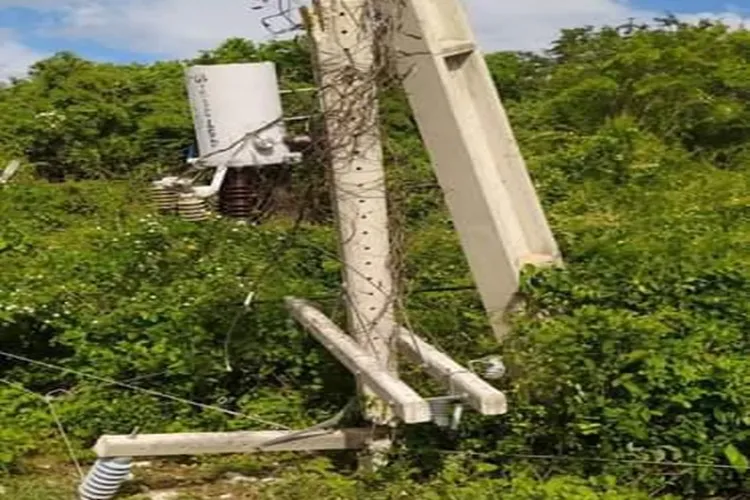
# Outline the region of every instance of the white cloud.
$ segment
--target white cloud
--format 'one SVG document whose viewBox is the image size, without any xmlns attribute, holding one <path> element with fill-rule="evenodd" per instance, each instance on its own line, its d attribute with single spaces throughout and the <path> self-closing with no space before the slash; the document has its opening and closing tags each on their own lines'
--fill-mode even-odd
<svg viewBox="0 0 750 500">
<path fill-rule="evenodd" d="M 562 29 L 591 25 L 621 25 L 633 19 L 639 22 L 650 22 L 656 17 L 663 17 L 665 13 L 656 11 L 636 8 L 628 0 L 523 0 L 515 2 L 507 2 L 496 0 L 464 0 L 469 10 L 474 27 L 485 49 L 535 50 L 546 48 L 559 34 Z M 676 13 L 679 18 L 687 22 L 696 22 L 702 19 L 721 20 L 734 27 L 739 27 L 744 24 L 750 24 L 750 17 L 743 18 L 740 9 L 726 12 Z"/>
<path fill-rule="evenodd" d="M 493 0 L 465 0 L 476 32 L 485 49 L 535 50 L 546 48 L 558 35 L 561 29 L 590 25 L 623 24 L 630 18 L 650 18 L 653 14 L 633 8 L 622 2 L 611 0 L 524 0 L 516 2 L 505 2 Z"/>
<path fill-rule="evenodd" d="M 5 29 L 0 29 L 0 81 L 4 81 L 11 77 L 24 77 L 26 74 L 30 65 L 45 56 L 45 54 L 40 53 L 27 47 L 17 40 L 12 31 Z"/>
<path fill-rule="evenodd" d="M 251 11 L 247 0 L 101 0 L 77 3 L 64 11 L 62 33 L 68 36 L 93 39 L 112 48 L 125 48 L 137 52 L 150 52 L 174 56 L 191 56 L 200 50 L 212 48 L 227 37 L 236 36 L 257 39 L 267 38 L 268 34 L 259 23 L 259 16 Z"/>
<path fill-rule="evenodd" d="M 273 13 L 277 0 L 0 0 L 0 8 L 10 6 L 34 8 L 52 15 L 44 25 L 44 33 L 75 39 L 86 39 L 113 49 L 121 49 L 169 57 L 188 57 L 200 50 L 213 47 L 231 35 L 266 41 L 272 37 L 260 24 L 261 17 Z M 546 47 L 558 34 L 560 29 L 585 25 L 620 24 L 631 18 L 647 21 L 659 13 L 634 8 L 627 0 L 464 0 L 484 49 L 536 50 Z M 699 17 L 723 18 L 735 25 L 742 24 L 742 16 L 738 12 L 722 14 L 708 13 L 700 15 L 690 14 L 685 20 L 694 20 Z M 21 61 L 34 55 L 16 42 L 5 41 L 6 51 L 15 51 L 14 60 Z M 262 6 L 261 10 L 252 10 L 251 6 Z M 281 19 L 276 19 L 275 25 L 279 27 Z M 0 61 L 6 59 L 0 51 Z M 281 0 L 285 3 L 297 0 Z"/>
<path fill-rule="evenodd" d="M 697 22 L 703 19 L 711 19 L 720 20 L 727 25 L 733 28 L 746 28 L 750 26 L 750 17 L 745 17 L 743 12 L 738 11 L 736 12 L 713 13 L 707 12 L 682 15 L 681 19 L 686 22 Z"/>
</svg>

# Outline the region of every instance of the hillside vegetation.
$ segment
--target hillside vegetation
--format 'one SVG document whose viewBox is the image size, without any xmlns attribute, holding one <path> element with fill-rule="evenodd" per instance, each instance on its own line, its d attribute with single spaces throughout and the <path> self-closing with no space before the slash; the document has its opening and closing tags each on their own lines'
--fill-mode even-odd
<svg viewBox="0 0 750 500">
<path fill-rule="evenodd" d="M 673 494 L 675 498 L 746 498 L 750 450 L 750 120 L 750 33 L 708 23 L 690 27 L 667 18 L 652 26 L 566 30 L 548 54 L 495 53 L 487 56 L 565 259 L 564 269 L 527 271 L 511 340 L 501 347 L 494 341 L 471 282 L 471 278 L 403 96 L 388 91 L 382 102 L 397 246 L 403 258 L 404 308 L 414 328 L 463 361 L 500 353 L 511 371 L 499 385 L 509 394 L 509 415 L 498 418 L 468 417 L 455 435 L 426 426 L 403 431 L 391 466 L 375 477 L 360 478 L 350 471 L 352 456 L 294 462 L 263 492 L 269 498 L 373 498 L 634 499 Z M 288 294 L 316 298 L 320 306 L 340 320 L 339 272 L 321 165 L 311 161 L 284 180 L 294 197 L 259 226 L 242 226 L 220 218 L 197 224 L 152 214 L 143 181 L 180 166 L 183 152 L 193 141 L 180 61 L 135 66 L 92 63 L 63 52 L 34 66 L 30 77 L 0 89 L 0 158 L 24 157 L 27 169 L 15 182 L 0 189 L 0 350 L 65 368 L 69 373 L 7 357 L 0 363 L 0 466 L 10 475 L 23 474 L 27 457 L 51 452 L 59 441 L 48 405 L 38 396 L 60 389 L 53 405 L 80 454 L 102 433 L 156 432 L 269 428 L 257 418 L 298 428 L 323 420 L 343 407 L 355 389 L 349 374 L 289 318 L 279 299 Z M 310 86 L 312 78 L 304 40 L 258 46 L 235 38 L 191 62 L 276 61 L 286 88 Z M 120 381 L 253 416 L 244 418 L 198 408 L 105 383 L 100 378 Z M 257 292 L 255 305 L 233 324 L 250 289 Z M 310 112 L 308 101 L 287 102 L 289 112 Z M 430 390 L 417 372 L 403 375 Z"/>
</svg>

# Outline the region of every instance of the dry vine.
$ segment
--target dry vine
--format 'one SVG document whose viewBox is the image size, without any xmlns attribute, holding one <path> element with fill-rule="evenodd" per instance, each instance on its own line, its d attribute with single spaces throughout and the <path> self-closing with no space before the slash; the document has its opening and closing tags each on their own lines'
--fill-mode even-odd
<svg viewBox="0 0 750 500">
<path fill-rule="evenodd" d="M 335 187 L 331 202 L 339 196 L 354 196 L 371 200 L 386 198 L 389 211 L 388 229 L 391 243 L 389 265 L 393 281 L 393 288 L 377 290 L 387 295 L 384 308 L 375 318 L 356 308 L 356 301 L 344 289 L 342 298 L 354 309 L 356 314 L 375 323 L 391 309 L 396 310 L 411 331 L 411 325 L 404 305 L 405 261 L 405 221 L 398 205 L 408 194 L 388 192 L 385 174 L 368 184 L 348 185 L 340 180 L 334 184 L 332 180 L 338 170 L 350 169 L 354 160 L 370 160 L 373 169 L 379 168 L 384 150 L 381 139 L 383 133 L 379 109 L 379 98 L 387 93 L 400 91 L 406 73 L 403 64 L 404 58 L 397 48 L 396 39 L 403 31 L 404 0 L 313 0 L 311 7 L 300 9 L 300 24 L 305 30 L 316 62 L 317 92 L 322 110 L 312 114 L 316 122 L 309 129 L 325 131 L 312 136 L 312 142 L 306 151 L 306 156 L 333 167 L 327 169 L 329 188 Z M 291 2 L 279 1 L 270 17 L 292 19 Z M 338 26 L 341 18 L 357 26 L 356 34 Z M 390 153 L 388 169 L 400 168 L 400 160 Z M 344 228 L 343 243 L 355 233 L 353 228 Z M 326 39 L 325 47 L 316 46 L 316 40 Z M 356 274 L 363 270 L 349 268 L 348 272 Z M 350 265 L 337 257 L 344 266 Z"/>
</svg>

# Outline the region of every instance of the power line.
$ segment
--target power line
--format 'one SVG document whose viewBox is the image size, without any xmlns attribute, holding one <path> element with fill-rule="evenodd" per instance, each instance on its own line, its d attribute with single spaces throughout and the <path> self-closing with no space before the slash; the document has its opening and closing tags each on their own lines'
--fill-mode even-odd
<svg viewBox="0 0 750 500">
<path fill-rule="evenodd" d="M 52 400 L 52 395 L 57 392 L 68 392 L 66 391 L 53 391 L 44 396 L 28 389 L 24 386 L 20 384 L 4 378 L 0 378 L 0 382 L 20 391 L 38 398 L 45 402 L 54 421 L 60 435 L 64 443 L 70 458 L 80 478 L 84 477 L 83 471 L 75 453 L 75 451 L 69 439 L 61 420 L 58 415 L 54 407 Z"/>
<path fill-rule="evenodd" d="M 255 297 L 259 292 L 261 286 L 267 280 L 271 273 L 278 269 L 282 262 L 282 258 L 291 250 L 298 237 L 301 230 L 308 207 L 306 203 L 302 203 L 300 206 L 292 226 L 288 231 L 279 244 L 269 253 L 274 256 L 274 259 L 266 264 L 262 269 L 254 282 L 253 287 L 241 309 L 237 313 L 233 320 L 229 330 L 225 336 L 224 347 L 224 361 L 228 371 L 232 370 L 230 351 L 233 333 L 240 319 L 247 311 L 250 307 L 256 303 Z M 302 200 L 307 200 L 307 197 L 312 194 L 314 184 L 309 184 Z"/>
<path fill-rule="evenodd" d="M 130 384 L 109 379 L 99 376 L 89 374 L 68 368 L 36 360 L 16 354 L 0 351 L 0 356 L 13 360 L 65 373 L 69 373 L 81 377 L 138 392 L 207 410 L 215 411 L 229 415 L 246 419 L 283 430 L 290 430 L 289 427 L 273 422 L 268 421 L 258 417 L 237 412 L 216 406 L 201 403 L 165 393 L 140 387 Z"/>
</svg>

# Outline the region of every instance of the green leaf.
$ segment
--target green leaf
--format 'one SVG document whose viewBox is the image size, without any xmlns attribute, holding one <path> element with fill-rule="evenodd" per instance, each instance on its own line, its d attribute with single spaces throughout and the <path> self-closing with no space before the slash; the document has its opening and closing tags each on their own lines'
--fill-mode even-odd
<svg viewBox="0 0 750 500">
<path fill-rule="evenodd" d="M 733 444 L 728 444 L 724 449 L 724 453 L 726 457 L 732 466 L 736 469 L 738 473 L 742 474 L 746 473 L 750 465 L 748 458 L 739 451 Z"/>
</svg>

